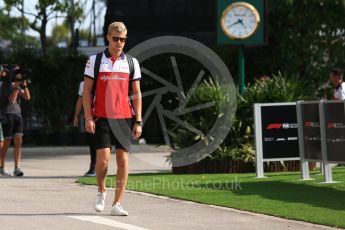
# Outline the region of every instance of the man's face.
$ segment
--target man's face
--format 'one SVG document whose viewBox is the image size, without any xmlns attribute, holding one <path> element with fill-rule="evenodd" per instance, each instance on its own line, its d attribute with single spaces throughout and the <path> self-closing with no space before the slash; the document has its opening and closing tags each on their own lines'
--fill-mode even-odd
<svg viewBox="0 0 345 230">
<path fill-rule="evenodd" d="M 337 76 L 331 73 L 329 76 L 329 79 L 331 83 L 334 87 L 337 87 L 340 81 L 340 80 L 339 76 Z"/>
<path fill-rule="evenodd" d="M 0 77 L 6 77 L 7 74 L 6 71 L 0 70 Z"/>
<path fill-rule="evenodd" d="M 109 43 L 109 49 L 110 49 L 116 52 L 122 52 L 123 49 L 125 45 L 125 43 L 127 36 L 127 32 L 119 32 L 113 31 L 112 33 L 107 35 L 107 39 Z"/>
</svg>

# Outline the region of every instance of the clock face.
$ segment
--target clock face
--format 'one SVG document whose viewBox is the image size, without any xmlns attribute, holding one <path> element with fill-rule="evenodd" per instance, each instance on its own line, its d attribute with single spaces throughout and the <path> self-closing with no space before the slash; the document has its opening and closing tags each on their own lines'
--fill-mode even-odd
<svg viewBox="0 0 345 230">
<path fill-rule="evenodd" d="M 253 35 L 257 30 L 259 26 L 260 21 L 260 17 L 258 12 L 255 7 L 248 3 L 242 2 L 236 2 L 227 7 L 223 12 L 221 20 L 221 26 L 224 33 L 231 39 L 245 39 Z"/>
</svg>

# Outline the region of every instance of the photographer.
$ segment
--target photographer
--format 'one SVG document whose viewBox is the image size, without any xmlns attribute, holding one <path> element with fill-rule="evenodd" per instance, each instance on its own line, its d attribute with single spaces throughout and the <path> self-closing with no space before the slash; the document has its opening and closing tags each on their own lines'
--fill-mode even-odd
<svg viewBox="0 0 345 230">
<path fill-rule="evenodd" d="M 6 79 L 6 73 L 2 67 L 1 65 L 0 72 L 0 152 L 3 147 L 4 139 L 2 127 L 2 123 L 6 122 L 5 121 L 5 114 L 4 116 L 5 105 L 7 104 L 7 100 L 3 95 L 4 91 L 3 87 L 4 85 L 3 83 Z"/>
<path fill-rule="evenodd" d="M 14 144 L 14 158 L 15 168 L 13 174 L 15 176 L 23 176 L 24 174 L 22 170 L 19 167 L 21 156 L 21 151 L 23 131 L 23 124 L 20 105 L 20 98 L 23 98 L 25 100 L 30 100 L 30 93 L 28 87 L 26 78 L 24 78 L 19 66 L 15 66 L 14 71 L 13 69 L 14 74 L 12 82 L 4 81 L 3 86 L 5 96 L 7 96 L 8 102 L 6 107 L 4 111 L 6 121 L 3 125 L 3 132 L 5 140 L 0 152 L 0 174 L 7 176 L 11 175 L 5 170 L 5 160 L 7 151 L 13 138 Z"/>
</svg>

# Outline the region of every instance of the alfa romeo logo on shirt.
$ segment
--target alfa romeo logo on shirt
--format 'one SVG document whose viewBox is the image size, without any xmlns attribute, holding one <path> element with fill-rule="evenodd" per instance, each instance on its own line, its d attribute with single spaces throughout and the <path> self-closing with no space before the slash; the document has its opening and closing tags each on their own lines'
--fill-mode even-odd
<svg viewBox="0 0 345 230">
<path fill-rule="evenodd" d="M 100 76 L 100 77 L 99 79 L 103 81 L 112 80 L 116 80 L 127 81 L 128 79 L 129 78 L 122 77 L 115 75 L 113 76 Z"/>
<path fill-rule="evenodd" d="M 174 149 L 170 157 L 170 160 L 173 166 L 182 166 L 194 163 L 202 159 L 217 149 L 229 133 L 236 110 L 236 90 L 230 73 L 228 69 L 221 59 L 210 49 L 204 45 L 194 40 L 185 37 L 167 36 L 155 38 L 142 42 L 130 50 L 128 54 L 138 59 L 143 77 L 143 81 L 151 80 L 157 82 L 160 87 L 147 89 L 142 90 L 143 101 L 150 96 L 150 105 L 143 108 L 143 112 L 144 132 L 145 132 L 145 124 L 155 112 L 158 116 L 161 130 L 160 130 L 166 144 Z M 210 79 L 220 92 L 222 99 L 222 103 L 217 103 L 216 98 L 212 98 L 208 101 L 195 105 L 190 105 L 189 103 L 200 86 Z M 171 66 L 170 76 L 174 76 L 173 78 L 161 75 L 154 70 L 145 65 L 146 61 L 163 55 L 167 56 Z M 187 76 L 192 83 L 187 86 L 183 84 L 185 75 L 184 68 L 189 68 L 177 57 L 182 56 L 188 58 L 197 63 L 200 68 L 195 76 Z M 193 137 L 190 141 L 191 145 L 183 148 L 174 145 L 172 137 L 177 137 L 182 134 L 175 127 L 179 127 L 187 132 L 190 132 Z M 196 119 L 202 123 L 204 113 L 207 109 L 216 114 L 215 119 L 209 126 L 207 130 L 202 130 L 194 126 L 192 120 Z M 171 100 L 166 98 L 167 94 L 173 94 L 177 102 L 174 104 Z M 176 105 L 173 109 L 165 107 L 168 103 Z M 175 124 L 169 126 L 167 122 Z M 204 122 L 210 122 L 205 119 Z"/>
</svg>

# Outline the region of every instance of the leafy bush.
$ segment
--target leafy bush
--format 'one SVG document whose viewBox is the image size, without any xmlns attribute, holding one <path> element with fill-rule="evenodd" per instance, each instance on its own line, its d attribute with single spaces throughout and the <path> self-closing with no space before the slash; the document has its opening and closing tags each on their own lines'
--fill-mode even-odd
<svg viewBox="0 0 345 230">
<path fill-rule="evenodd" d="M 31 83 L 29 87 L 31 92 L 31 101 L 22 103 L 23 110 L 23 117 L 29 120 L 33 118 L 39 122 L 44 128 L 41 132 L 49 133 L 68 129 L 68 118 L 72 116 L 79 83 L 83 77 L 83 70 L 86 61 L 86 57 L 76 54 L 65 49 L 50 49 L 49 52 L 44 58 L 36 49 L 24 49 L 13 51 L 12 56 L 8 56 L 6 62 L 11 63 L 18 63 L 24 67 L 32 69 Z M 26 126 L 30 128 L 30 124 Z"/>
<path fill-rule="evenodd" d="M 209 157 L 220 160 L 226 158 L 248 162 L 255 162 L 254 138 L 252 130 L 254 130 L 253 123 L 253 103 L 291 102 L 301 100 L 312 100 L 316 99 L 316 91 L 312 88 L 303 80 L 296 75 L 289 76 L 280 72 L 267 80 L 255 80 L 255 82 L 247 85 L 244 96 L 237 94 L 237 106 L 236 115 L 233 121 L 231 130 L 226 139 L 217 150 L 212 153 Z M 191 99 L 191 104 L 195 105 L 199 104 L 203 104 L 210 101 L 216 101 L 216 108 L 224 101 L 222 98 L 221 87 L 212 81 L 204 81 L 197 89 Z M 185 119 L 193 126 L 205 132 L 207 132 L 217 118 L 218 109 L 209 108 L 195 113 L 186 115 Z M 174 134 L 173 142 L 175 149 L 183 148 L 191 145 L 199 140 L 199 136 L 181 128 L 177 128 Z"/>
<path fill-rule="evenodd" d="M 313 100 L 317 98 L 317 93 L 307 82 L 296 75 L 290 76 L 277 72 L 279 73 L 266 80 L 255 80 L 255 82 L 247 85 L 244 96 L 238 95 L 238 100 L 236 115 L 231 132 L 224 144 L 225 145 L 231 146 L 230 155 L 235 159 L 240 159 L 246 161 L 255 161 L 254 140 L 252 130 L 254 130 L 253 111 L 253 105 L 256 103 L 290 102 L 294 102 L 300 100 Z"/>
<path fill-rule="evenodd" d="M 210 78 L 210 79 L 203 81 L 195 91 L 187 105 L 187 108 L 195 106 L 199 106 L 206 103 L 214 102 L 213 106 L 195 111 L 191 113 L 187 113 L 181 116 L 181 119 L 185 120 L 191 125 L 205 134 L 207 134 L 212 127 L 219 115 L 219 111 L 221 110 L 221 106 L 228 101 L 223 92 L 224 89 L 216 82 Z M 200 135 L 193 133 L 185 128 L 175 124 L 173 124 L 170 133 L 172 137 L 173 147 L 175 149 L 181 149 L 190 146 L 204 138 L 204 135 Z"/>
</svg>

